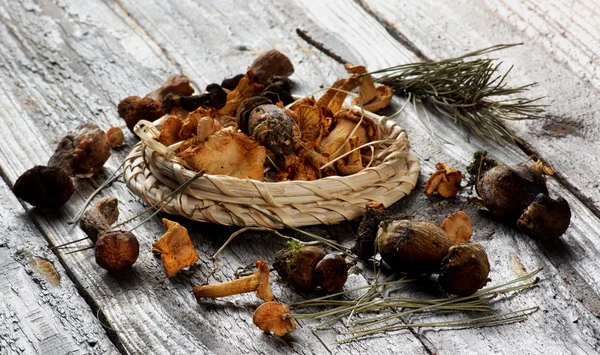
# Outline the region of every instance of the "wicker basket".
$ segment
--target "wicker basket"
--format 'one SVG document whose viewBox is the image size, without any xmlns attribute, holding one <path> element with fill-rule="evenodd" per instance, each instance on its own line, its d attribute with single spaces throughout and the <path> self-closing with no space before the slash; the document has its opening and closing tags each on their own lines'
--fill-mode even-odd
<svg viewBox="0 0 600 355">
<path fill-rule="evenodd" d="M 385 141 L 376 146 L 372 166 L 350 176 L 334 176 L 311 181 L 262 182 L 254 180 L 234 178 L 220 175 L 205 175 L 192 182 L 184 193 L 173 199 L 164 208 L 165 212 L 186 217 L 196 221 L 217 223 L 222 225 L 255 226 L 274 228 L 295 227 L 319 224 L 335 224 L 361 216 L 365 211 L 365 204 L 374 201 L 381 202 L 387 207 L 408 194 L 415 186 L 420 170 L 418 157 L 410 151 L 410 145 L 406 132 L 396 124 L 381 117 L 365 111 L 365 117 L 374 121 L 380 129 L 380 136 Z M 130 190 L 141 197 L 149 204 L 157 203 L 196 174 L 146 145 L 141 141 L 133 149 L 126 159 L 124 167 L 124 178 Z"/>
</svg>

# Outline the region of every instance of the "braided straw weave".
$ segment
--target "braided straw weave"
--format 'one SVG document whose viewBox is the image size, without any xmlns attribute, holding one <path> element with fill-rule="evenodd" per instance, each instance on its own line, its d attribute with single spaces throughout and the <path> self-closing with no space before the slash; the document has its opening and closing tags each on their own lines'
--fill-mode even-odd
<svg viewBox="0 0 600 355">
<path fill-rule="evenodd" d="M 406 132 L 396 124 L 384 118 L 365 111 L 365 116 L 378 124 L 383 143 L 377 144 L 371 166 L 358 173 L 348 176 L 333 176 L 311 181 L 262 182 L 254 180 L 234 178 L 220 175 L 203 175 L 191 183 L 181 194 L 174 198 L 164 207 L 163 211 L 198 221 L 241 226 L 259 226 L 273 228 L 295 227 L 319 224 L 335 224 L 358 217 L 365 212 L 367 203 L 375 201 L 383 203 L 386 208 L 408 194 L 415 186 L 420 170 L 418 157 L 410 151 L 410 145 Z M 195 175 L 193 171 L 149 148 L 143 141 L 136 145 L 126 159 L 124 167 L 124 178 L 130 190 L 153 206 Z"/>
</svg>

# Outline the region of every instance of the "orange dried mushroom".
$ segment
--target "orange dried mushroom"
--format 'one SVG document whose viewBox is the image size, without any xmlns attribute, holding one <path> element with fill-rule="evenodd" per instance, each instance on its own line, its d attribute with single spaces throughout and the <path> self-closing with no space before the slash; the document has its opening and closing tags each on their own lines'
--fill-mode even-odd
<svg viewBox="0 0 600 355">
<path fill-rule="evenodd" d="M 198 125 L 202 118 L 206 117 L 210 118 L 214 118 L 216 114 L 216 110 L 213 108 L 200 107 L 187 115 L 183 123 L 179 133 L 179 137 L 182 141 L 190 138 L 194 135 L 196 135 L 199 128 Z M 215 133 L 211 132 L 210 134 Z"/>
<path fill-rule="evenodd" d="M 442 163 L 436 163 L 436 170 L 428 180 L 425 186 L 425 195 L 430 196 L 437 191 L 442 197 L 447 198 L 455 196 L 460 188 L 460 183 L 462 179 L 462 173 L 459 171 L 451 168 L 448 164 Z"/>
<path fill-rule="evenodd" d="M 109 128 L 106 132 L 107 137 L 109 144 L 111 148 L 115 148 L 119 146 L 123 143 L 124 139 L 124 134 L 121 128 L 113 126 Z"/>
<path fill-rule="evenodd" d="M 296 328 L 295 320 L 286 316 L 291 313 L 289 308 L 279 302 L 271 301 L 272 302 L 267 302 L 258 307 L 253 316 L 253 322 L 258 328 L 268 333 L 273 333 L 278 336 L 283 336 L 292 331 Z"/>
<path fill-rule="evenodd" d="M 237 131 L 231 127 L 220 130 L 209 136 L 205 140 L 182 151 L 179 155 L 184 160 L 194 169 L 198 171 L 205 170 L 207 174 L 220 175 L 225 175 L 242 179 L 247 178 L 263 181 L 264 177 L 263 170 L 263 166 L 266 159 L 266 148 L 260 145 L 254 140 L 242 133 Z"/>
<path fill-rule="evenodd" d="M 455 244 L 459 244 L 464 242 L 468 242 L 471 238 L 472 234 L 472 224 L 470 219 L 466 213 L 462 211 L 458 211 L 449 215 L 440 225 L 440 226 L 448 236 L 454 240 Z"/>
<path fill-rule="evenodd" d="M 183 124 L 183 120 L 179 117 L 170 114 L 162 124 L 161 130 L 158 138 L 159 142 L 166 146 L 169 146 L 181 140 L 179 134 Z"/>
<path fill-rule="evenodd" d="M 192 265 L 198 261 L 199 257 L 186 229 L 178 223 L 163 218 L 162 221 L 167 231 L 161 238 L 152 244 L 152 252 L 160 255 L 168 278 L 173 276 L 182 269 Z"/>
<path fill-rule="evenodd" d="M 355 66 L 346 62 L 345 67 L 348 72 L 352 74 L 359 74 L 360 76 L 358 80 L 359 88 L 359 97 L 357 97 L 352 100 L 352 104 L 357 105 L 362 104 L 364 110 L 376 112 L 388 106 L 391 101 L 393 95 L 393 91 L 390 87 L 383 85 L 375 87 L 371 75 L 365 75 L 367 72 L 365 66 Z"/>
<path fill-rule="evenodd" d="M 257 292 L 257 296 L 264 301 L 273 301 L 273 295 L 269 280 L 270 271 L 267 263 L 263 260 L 258 259 L 256 263 L 257 270 L 251 275 L 222 283 L 198 286 L 193 286 L 193 292 L 197 300 L 201 298 L 216 298 L 255 291 Z"/>
<path fill-rule="evenodd" d="M 249 69 L 244 77 L 239 82 L 236 88 L 227 94 L 227 101 L 224 107 L 218 110 L 218 114 L 229 116 L 236 116 L 236 113 L 240 105 L 247 99 L 260 94 L 264 88 L 264 86 L 255 82 L 253 73 L 251 69 Z"/>
</svg>

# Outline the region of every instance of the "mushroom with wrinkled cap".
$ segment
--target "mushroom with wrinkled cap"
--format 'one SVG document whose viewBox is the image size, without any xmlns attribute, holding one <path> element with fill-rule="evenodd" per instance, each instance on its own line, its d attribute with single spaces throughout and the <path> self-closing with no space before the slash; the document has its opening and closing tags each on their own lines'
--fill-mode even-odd
<svg viewBox="0 0 600 355">
<path fill-rule="evenodd" d="M 273 300 L 273 295 L 269 280 L 270 271 L 266 262 L 259 259 L 256 263 L 257 270 L 251 275 L 237 279 L 217 284 L 212 284 L 192 287 L 194 294 L 197 300 L 201 298 L 218 298 L 238 294 L 256 291 L 259 298 L 267 302 Z"/>
<path fill-rule="evenodd" d="M 186 228 L 175 222 L 163 218 L 162 221 L 167 230 L 165 234 L 158 240 L 152 244 L 152 252 L 160 255 L 168 278 L 173 276 L 182 269 L 196 263 L 200 259 L 197 253 Z"/>
<path fill-rule="evenodd" d="M 273 333 L 278 336 L 283 336 L 292 331 L 296 328 L 295 320 L 286 316 L 291 313 L 289 308 L 279 302 L 271 301 L 272 302 L 267 302 L 258 307 L 253 316 L 253 322 L 258 328 L 268 333 Z"/>
<path fill-rule="evenodd" d="M 425 186 L 425 195 L 430 196 L 437 191 L 443 198 L 449 198 L 455 196 L 458 192 L 462 178 L 462 173 L 456 169 L 452 169 L 448 164 L 442 163 L 436 163 L 436 170 L 428 180 Z"/>
<path fill-rule="evenodd" d="M 163 83 L 161 87 L 157 89 L 146 95 L 147 99 L 148 97 L 161 103 L 168 94 L 173 94 L 181 96 L 191 96 L 194 92 L 194 88 L 192 87 L 188 78 L 179 74 L 175 74 L 171 76 Z"/>
<path fill-rule="evenodd" d="M 464 211 L 458 211 L 451 214 L 440 224 L 440 226 L 448 236 L 454 240 L 455 244 L 459 244 L 470 240 L 472 235 L 472 225 L 471 221 L 468 216 Z"/>
</svg>

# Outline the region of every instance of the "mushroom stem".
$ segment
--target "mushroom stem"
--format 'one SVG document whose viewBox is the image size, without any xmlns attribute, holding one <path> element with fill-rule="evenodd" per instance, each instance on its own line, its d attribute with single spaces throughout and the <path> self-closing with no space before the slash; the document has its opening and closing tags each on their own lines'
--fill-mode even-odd
<svg viewBox="0 0 600 355">
<path fill-rule="evenodd" d="M 342 86 L 338 88 L 336 93 L 328 105 L 328 107 L 331 111 L 334 114 L 342 108 L 344 101 L 348 95 L 348 93 L 356 88 L 358 81 L 358 75 L 353 75 L 346 80 Z"/>
<path fill-rule="evenodd" d="M 366 68 L 363 66 L 355 66 L 347 62 L 344 66 L 349 73 L 354 74 L 358 74 L 359 96 L 359 103 L 363 105 L 367 105 L 377 98 L 377 91 L 372 78 L 371 75 L 367 74 Z"/>
<path fill-rule="evenodd" d="M 241 278 L 217 284 L 194 286 L 193 289 L 194 294 L 197 300 L 201 298 L 216 298 L 255 291 L 257 291 L 258 297 L 266 301 L 271 301 L 273 297 L 270 285 L 268 281 L 269 273 L 269 268 L 266 262 L 262 260 L 257 260 L 256 264 L 257 270 L 251 275 Z"/>
</svg>

